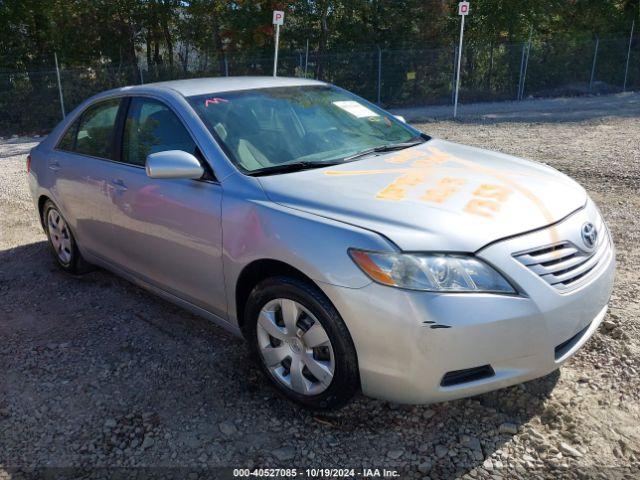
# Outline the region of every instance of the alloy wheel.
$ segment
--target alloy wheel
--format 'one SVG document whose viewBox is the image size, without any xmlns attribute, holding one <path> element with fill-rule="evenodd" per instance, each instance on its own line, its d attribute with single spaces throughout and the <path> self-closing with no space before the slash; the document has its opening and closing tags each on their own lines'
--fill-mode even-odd
<svg viewBox="0 0 640 480">
<path fill-rule="evenodd" d="M 307 395 L 316 395 L 327 389 L 331 383 L 335 370 L 335 360 L 332 346 L 326 331 L 318 319 L 303 305 L 291 299 L 278 298 L 268 302 L 260 311 L 257 324 L 257 339 L 261 358 L 271 375 L 278 381 L 298 394 Z"/>
<path fill-rule="evenodd" d="M 72 246 L 70 233 L 67 224 L 60 214 L 55 208 L 51 208 L 48 212 L 47 219 L 47 223 L 50 241 L 59 260 L 64 264 L 69 264 L 72 258 Z"/>
</svg>

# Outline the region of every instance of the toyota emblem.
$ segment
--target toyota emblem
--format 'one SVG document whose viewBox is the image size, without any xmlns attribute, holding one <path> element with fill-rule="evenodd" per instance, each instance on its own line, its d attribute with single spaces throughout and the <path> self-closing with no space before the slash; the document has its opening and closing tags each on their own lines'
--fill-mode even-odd
<svg viewBox="0 0 640 480">
<path fill-rule="evenodd" d="M 590 249 L 594 248 L 597 242 L 598 233 L 596 227 L 590 222 L 586 222 L 581 229 L 581 233 L 582 239 L 586 247 Z"/>
</svg>

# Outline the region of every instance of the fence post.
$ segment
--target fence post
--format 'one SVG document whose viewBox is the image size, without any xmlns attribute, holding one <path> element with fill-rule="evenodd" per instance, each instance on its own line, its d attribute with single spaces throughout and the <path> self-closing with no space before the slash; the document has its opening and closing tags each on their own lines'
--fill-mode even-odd
<svg viewBox="0 0 640 480">
<path fill-rule="evenodd" d="M 136 59 L 137 60 L 137 64 L 139 73 L 140 80 L 140 84 L 144 84 L 143 74 L 142 67 L 139 61 Z"/>
<path fill-rule="evenodd" d="M 633 35 L 635 24 L 635 18 L 632 22 L 631 30 L 629 40 L 628 50 L 627 54 L 625 71 L 623 88 L 623 92 L 626 92 L 626 89 L 628 73 L 630 57 L 630 53 L 632 44 Z"/>
<path fill-rule="evenodd" d="M 593 83 L 594 79 L 598 51 L 599 45 L 599 37 L 596 37 L 596 41 L 593 60 L 591 74 L 589 85 L 589 93 L 591 93 Z"/>
<path fill-rule="evenodd" d="M 378 59 L 377 80 L 377 104 L 380 105 L 381 103 L 381 82 L 382 60 L 382 51 L 379 46 L 377 46 L 378 52 Z"/>
<path fill-rule="evenodd" d="M 308 59 L 309 51 L 309 40 L 307 37 L 306 42 L 305 62 L 304 67 L 304 77 L 307 78 Z"/>
<path fill-rule="evenodd" d="M 520 67 L 519 80 L 517 94 L 517 100 L 521 100 L 521 92 L 523 80 L 523 76 L 524 66 L 525 57 L 526 43 L 523 43 L 522 47 L 521 58 L 521 63 Z"/>
<path fill-rule="evenodd" d="M 522 79 L 522 84 L 520 94 L 520 100 L 523 100 L 527 74 L 529 58 L 530 58 L 531 42 L 531 34 L 530 34 L 527 46 L 525 61 L 523 74 Z"/>
<path fill-rule="evenodd" d="M 61 109 L 63 120 L 66 116 L 63 97 L 60 74 L 57 57 L 57 53 L 55 51 L 54 54 L 54 58 L 56 70 L 58 88 L 59 92 L 59 97 Z"/>
</svg>

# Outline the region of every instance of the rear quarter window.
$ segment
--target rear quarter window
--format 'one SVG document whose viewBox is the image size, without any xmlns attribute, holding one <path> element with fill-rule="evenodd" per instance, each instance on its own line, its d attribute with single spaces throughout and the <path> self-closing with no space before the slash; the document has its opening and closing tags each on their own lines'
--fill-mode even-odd
<svg viewBox="0 0 640 480">
<path fill-rule="evenodd" d="M 70 125 L 58 143 L 56 147 L 57 149 L 67 151 L 73 151 L 75 145 L 75 141 L 79 120 L 76 120 Z"/>
<path fill-rule="evenodd" d="M 120 99 L 111 99 L 89 106 L 76 121 L 74 121 L 61 138 L 56 148 L 65 151 L 78 153 L 100 158 L 110 159 L 112 155 L 112 148 L 114 137 L 115 124 L 120 104 Z"/>
<path fill-rule="evenodd" d="M 101 158 L 111 158 L 111 154 L 114 129 L 120 101 L 119 99 L 113 99 L 90 106 L 82 115 L 77 131 L 74 151 L 79 153 Z"/>
</svg>

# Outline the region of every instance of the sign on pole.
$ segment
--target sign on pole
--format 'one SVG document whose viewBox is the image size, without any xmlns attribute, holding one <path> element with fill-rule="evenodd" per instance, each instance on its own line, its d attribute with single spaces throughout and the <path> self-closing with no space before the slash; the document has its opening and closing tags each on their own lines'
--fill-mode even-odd
<svg viewBox="0 0 640 480">
<path fill-rule="evenodd" d="M 462 52 L 464 29 L 465 18 L 469 13 L 470 5 L 468 1 L 463 1 L 458 4 L 458 13 L 461 17 L 461 24 L 459 44 L 458 53 L 457 65 L 456 80 L 455 91 L 454 108 L 454 112 L 453 117 L 456 118 L 457 114 L 457 110 L 459 91 L 460 75 Z"/>
<path fill-rule="evenodd" d="M 274 25 L 283 25 L 284 21 L 284 12 L 282 11 L 273 11 L 273 21 L 272 21 Z"/>
<path fill-rule="evenodd" d="M 280 27 L 284 22 L 284 11 L 273 11 L 273 16 L 272 23 L 276 26 L 275 39 L 274 65 L 273 68 L 273 77 L 277 76 L 278 49 L 279 45 L 279 37 Z"/>
</svg>

